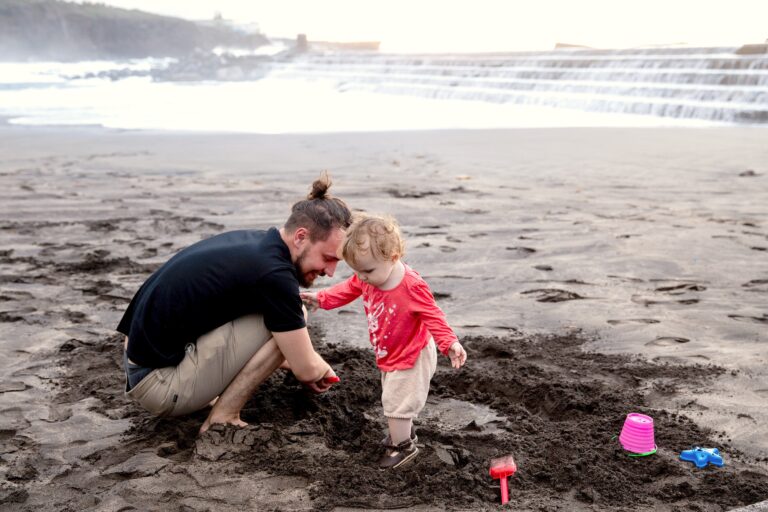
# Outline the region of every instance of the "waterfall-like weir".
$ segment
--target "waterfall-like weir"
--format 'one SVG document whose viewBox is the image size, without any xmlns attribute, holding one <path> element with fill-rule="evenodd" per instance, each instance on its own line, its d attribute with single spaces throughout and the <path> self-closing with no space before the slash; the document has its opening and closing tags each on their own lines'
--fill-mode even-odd
<svg viewBox="0 0 768 512">
<path fill-rule="evenodd" d="M 739 55 L 735 47 L 713 48 L 670 48 L 619 50 L 574 49 L 517 53 L 404 55 L 369 53 L 306 53 L 290 60 L 272 63 L 272 74 L 283 78 L 334 80 L 340 90 L 361 90 L 380 93 L 410 95 L 440 99 L 455 99 L 567 108 L 598 112 L 638 114 L 745 124 L 768 124 L 768 54 Z"/>
</svg>

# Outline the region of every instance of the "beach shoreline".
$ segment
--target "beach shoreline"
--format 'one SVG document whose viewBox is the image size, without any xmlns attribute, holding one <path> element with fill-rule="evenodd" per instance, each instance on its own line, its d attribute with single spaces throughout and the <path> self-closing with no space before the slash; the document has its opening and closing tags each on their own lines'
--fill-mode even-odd
<svg viewBox="0 0 768 512">
<path fill-rule="evenodd" d="M 0 123 L 0 219 L 0 355 L 6 363 L 0 371 L 0 431 L 5 446 L 3 500 L 22 510 L 42 502 L 44 486 L 89 462 L 97 467 L 107 451 L 128 442 L 145 448 L 152 443 L 129 429 L 153 424 L 133 405 L 121 401 L 118 362 L 107 344 L 127 302 L 149 273 L 179 249 L 224 230 L 278 226 L 322 168 L 331 171 L 335 193 L 354 209 L 395 214 L 407 240 L 407 261 L 427 279 L 460 337 L 513 339 L 522 332 L 527 336 L 579 334 L 589 340 L 582 348 L 608 356 L 633 355 L 653 365 L 698 367 L 701 379 L 685 380 L 667 375 L 639 382 L 644 407 L 690 418 L 758 470 L 768 471 L 768 372 L 766 295 L 768 291 L 768 159 L 764 128 L 570 128 L 288 135 L 207 134 L 109 130 L 93 127 L 27 127 Z M 311 320 L 327 342 L 353 348 L 367 347 L 366 327 L 357 303 L 336 312 L 318 315 Z M 87 508 L 130 502 L 131 494 L 111 492 L 103 475 L 93 474 L 99 499 L 87 505 L 88 486 L 64 499 Z M 312 506 L 309 496 L 289 489 L 303 483 L 284 475 L 254 494 L 278 491 L 274 507 Z M 173 455 L 143 461 L 140 474 L 160 488 L 173 485 Z M 60 389 L 63 374 L 86 380 L 88 387 Z M 88 361 L 67 365 L 67 357 L 88 353 Z M 326 285 L 350 275 L 343 267 Z M 119 460 L 105 470 L 120 476 Z"/>
</svg>

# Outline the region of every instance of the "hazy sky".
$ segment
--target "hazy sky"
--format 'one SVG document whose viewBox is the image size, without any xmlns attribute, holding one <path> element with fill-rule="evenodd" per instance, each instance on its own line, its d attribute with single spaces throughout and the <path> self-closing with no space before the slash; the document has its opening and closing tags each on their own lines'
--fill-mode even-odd
<svg viewBox="0 0 768 512">
<path fill-rule="evenodd" d="M 218 11 L 226 18 L 247 22 L 257 22 L 266 35 L 295 37 L 296 33 L 306 33 L 310 40 L 380 40 L 384 51 L 463 51 L 549 49 L 557 42 L 603 47 L 629 47 L 655 44 L 734 45 L 765 42 L 768 36 L 768 0 L 399 0 L 270 0 L 101 0 L 105 4 L 195 19 L 210 19 Z"/>
</svg>

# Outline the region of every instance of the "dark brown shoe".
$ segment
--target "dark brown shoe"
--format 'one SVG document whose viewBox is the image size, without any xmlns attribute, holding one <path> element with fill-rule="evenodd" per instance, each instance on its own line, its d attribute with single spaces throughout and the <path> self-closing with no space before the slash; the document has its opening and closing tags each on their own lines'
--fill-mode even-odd
<svg viewBox="0 0 768 512">
<path fill-rule="evenodd" d="M 415 428 L 412 424 L 410 434 L 410 438 L 413 443 L 417 443 L 418 441 L 418 437 L 415 431 Z M 381 444 L 386 447 L 392 445 L 391 437 L 388 433 L 387 436 L 381 440 Z"/>
<path fill-rule="evenodd" d="M 419 450 L 414 441 L 409 439 L 395 446 L 390 445 L 386 447 L 385 453 L 379 461 L 379 466 L 381 470 L 393 469 L 397 468 L 409 462 L 418 454 Z"/>
</svg>

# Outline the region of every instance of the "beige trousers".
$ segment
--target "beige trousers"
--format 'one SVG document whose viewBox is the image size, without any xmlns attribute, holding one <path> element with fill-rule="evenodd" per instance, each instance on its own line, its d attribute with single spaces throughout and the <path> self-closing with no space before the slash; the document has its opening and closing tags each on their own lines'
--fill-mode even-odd
<svg viewBox="0 0 768 512">
<path fill-rule="evenodd" d="M 137 401 L 150 412 L 159 416 L 176 416 L 190 413 L 203 408 L 213 399 L 221 394 L 250 359 L 273 335 L 267 329 L 261 315 L 249 315 L 237 319 L 201 336 L 195 344 L 189 344 L 184 358 L 178 366 L 157 369 L 151 372 L 126 394 Z"/>
<path fill-rule="evenodd" d="M 385 417 L 399 419 L 415 419 L 425 406 L 429 391 L 431 379 L 436 370 L 437 362 L 437 353 L 434 340 L 430 339 L 429 343 L 422 350 L 414 366 L 410 369 L 381 372 L 382 394 L 382 403 Z"/>
</svg>

